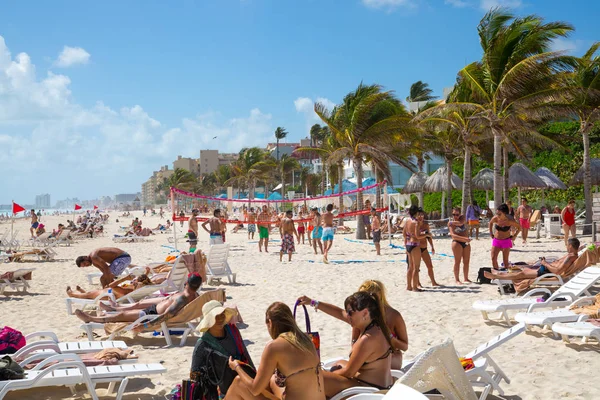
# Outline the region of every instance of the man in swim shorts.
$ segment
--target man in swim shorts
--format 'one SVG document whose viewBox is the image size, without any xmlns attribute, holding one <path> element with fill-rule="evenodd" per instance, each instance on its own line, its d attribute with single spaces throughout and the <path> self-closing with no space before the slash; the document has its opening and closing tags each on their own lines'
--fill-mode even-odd
<svg viewBox="0 0 600 400">
<path fill-rule="evenodd" d="M 221 212 L 218 208 L 213 211 L 213 216 L 202 224 L 202 228 L 208 233 L 210 237 L 209 242 L 210 245 L 217 244 L 222 244 L 224 243 L 222 231 L 224 230 L 222 224 L 220 217 L 221 217 Z M 210 230 L 205 226 L 210 225 Z"/>
<path fill-rule="evenodd" d="M 300 221 L 298 221 L 298 226 L 297 230 L 298 234 L 298 244 L 300 244 L 300 236 L 302 239 L 302 244 L 306 243 L 305 242 L 305 222 L 302 221 L 304 217 L 304 214 L 302 210 L 299 211 L 298 217 Z"/>
<path fill-rule="evenodd" d="M 265 252 L 268 252 L 268 246 L 270 223 L 270 218 L 271 218 L 266 205 L 263 205 L 262 210 L 259 214 L 257 218 L 259 231 L 259 244 L 258 242 L 259 251 L 262 252 L 262 246 L 264 242 Z"/>
<path fill-rule="evenodd" d="M 521 200 L 521 205 L 517 208 L 516 212 L 516 216 L 522 229 L 522 234 L 523 244 L 526 244 L 527 240 L 528 232 L 530 228 L 530 218 L 533 211 L 531 206 L 528 205 L 527 199 L 523 197 Z"/>
<path fill-rule="evenodd" d="M 193 209 L 192 214 L 188 222 L 188 242 L 190 243 L 190 247 L 189 252 L 192 253 L 194 252 L 197 246 L 198 230 L 198 226 L 197 217 L 199 212 L 197 209 Z"/>
<path fill-rule="evenodd" d="M 247 215 L 248 223 L 247 227 L 248 235 L 248 239 L 254 239 L 254 235 L 256 231 L 256 214 L 253 207 L 251 207 L 249 212 Z"/>
<path fill-rule="evenodd" d="M 93 266 L 99 269 L 102 273 L 100 280 L 103 288 L 106 288 L 117 276 L 121 275 L 124 271 L 131 263 L 131 256 L 126 252 L 120 249 L 112 247 L 108 247 L 106 248 L 99 248 L 93 251 L 87 256 L 81 256 L 77 257 L 76 262 L 77 267 L 86 267 Z"/>
<path fill-rule="evenodd" d="M 323 254 L 323 245 L 321 241 L 322 233 L 323 229 L 321 225 L 321 220 L 322 220 L 321 216 L 316 207 L 311 210 L 311 215 L 313 218 L 312 223 L 313 227 L 312 234 L 312 242 L 315 255 L 317 254 L 317 244 L 321 250 L 321 254 Z"/>
<path fill-rule="evenodd" d="M 381 227 L 381 222 L 380 218 L 377 214 L 376 208 L 371 208 L 371 225 L 372 239 L 376 249 L 377 255 L 380 255 Z"/>
<path fill-rule="evenodd" d="M 284 252 L 288 254 L 288 261 L 292 262 L 291 261 L 293 252 L 295 252 L 294 237 L 299 238 L 298 233 L 295 227 L 294 222 L 292 219 L 294 213 L 289 209 L 282 220 L 279 228 L 282 240 L 281 244 L 280 255 L 280 263 L 282 260 Z"/>
<path fill-rule="evenodd" d="M 333 208 L 333 204 L 328 204 L 326 208 L 326 212 L 323 216 L 323 228 L 322 239 L 324 247 L 324 257 L 323 259 L 324 263 L 328 264 L 328 253 L 332 246 L 334 236 L 334 232 L 333 223 L 334 216 L 332 212 Z"/>
</svg>

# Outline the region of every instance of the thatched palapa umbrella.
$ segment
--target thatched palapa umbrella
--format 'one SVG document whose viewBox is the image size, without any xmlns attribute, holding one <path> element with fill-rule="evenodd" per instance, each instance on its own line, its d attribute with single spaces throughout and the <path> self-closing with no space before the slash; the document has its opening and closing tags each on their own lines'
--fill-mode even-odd
<svg viewBox="0 0 600 400">
<path fill-rule="evenodd" d="M 486 194 L 486 207 L 489 203 L 489 191 L 493 190 L 494 180 L 494 171 L 488 168 L 484 168 L 478 172 L 472 179 L 472 184 L 474 189 L 479 190 L 485 190 Z"/>
<path fill-rule="evenodd" d="M 442 218 L 444 218 L 444 212 L 445 194 L 447 190 L 447 172 L 446 166 L 442 166 L 433 173 L 426 181 L 423 187 L 423 191 L 428 193 L 437 192 L 442 192 Z M 453 172 L 451 178 L 452 189 L 461 189 L 463 184 L 461 179 Z"/>
<path fill-rule="evenodd" d="M 555 189 L 566 190 L 567 187 L 552 171 L 545 167 L 540 167 L 535 171 L 535 175 L 542 179 L 546 185 L 547 189 Z M 544 190 L 542 190 L 541 204 L 544 205 Z"/>
<path fill-rule="evenodd" d="M 521 163 L 514 163 L 509 169 L 509 188 L 518 187 L 518 197 L 520 202 L 521 196 L 521 189 L 544 189 L 547 187 L 545 182 L 531 171 L 527 167 Z"/>
<path fill-rule="evenodd" d="M 600 185 L 600 159 L 591 159 L 591 171 L 592 185 L 595 186 Z M 569 183 L 570 186 L 583 184 L 583 167 L 580 167 Z"/>
<path fill-rule="evenodd" d="M 429 176 L 424 172 L 417 172 L 412 175 L 407 182 L 401 191 L 402 194 L 409 194 L 416 193 L 419 201 L 419 206 L 423 206 L 423 187 Z"/>
</svg>

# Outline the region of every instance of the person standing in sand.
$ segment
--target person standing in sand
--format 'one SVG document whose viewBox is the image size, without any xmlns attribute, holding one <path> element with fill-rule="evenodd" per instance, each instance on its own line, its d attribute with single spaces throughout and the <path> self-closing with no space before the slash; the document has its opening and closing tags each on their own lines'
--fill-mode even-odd
<svg viewBox="0 0 600 400">
<path fill-rule="evenodd" d="M 419 244 L 421 255 L 421 259 L 425 264 L 427 268 L 429 277 L 431 281 L 432 286 L 435 287 L 440 286 L 435 279 L 432 261 L 428 249 L 428 241 L 431 246 L 432 254 L 435 254 L 435 250 L 428 223 L 425 219 L 425 212 L 420 208 L 417 214 L 417 218 L 421 235 L 426 235 L 426 237 L 419 240 Z M 423 286 L 419 282 L 419 287 Z"/>
<path fill-rule="evenodd" d="M 333 208 L 333 204 L 328 204 L 326 208 L 326 212 L 323 216 L 323 230 L 322 239 L 324 247 L 324 257 L 323 259 L 324 263 L 328 263 L 328 253 L 332 246 L 334 236 L 334 232 L 333 223 L 334 216 L 332 212 Z"/>
<path fill-rule="evenodd" d="M 576 238 L 575 203 L 575 199 L 570 199 L 567 206 L 563 209 L 561 213 L 561 217 L 563 222 L 562 229 L 563 227 L 565 245 L 568 249 L 568 242 L 569 236 Z M 558 209 L 558 206 L 554 207 Z"/>
<path fill-rule="evenodd" d="M 323 245 L 321 241 L 322 234 L 323 230 L 321 223 L 322 218 L 316 207 L 312 209 L 312 214 L 313 218 L 312 223 L 313 227 L 312 236 L 313 248 L 316 256 L 317 252 L 317 244 L 321 250 L 321 254 L 323 254 Z"/>
<path fill-rule="evenodd" d="M 182 229 L 184 225 L 184 221 L 183 219 L 185 216 L 185 214 L 183 210 L 181 212 L 180 210 L 179 217 L 181 218 L 180 222 L 180 226 Z"/>
<path fill-rule="evenodd" d="M 528 233 L 530 228 L 530 218 L 533 211 L 532 207 L 528 205 L 527 199 L 523 197 L 521 200 L 521 205 L 517 208 L 516 213 L 516 219 L 517 217 L 522 229 L 522 234 L 523 244 L 526 244 L 527 240 Z"/>
<path fill-rule="evenodd" d="M 305 242 L 305 222 L 303 221 L 304 215 L 303 211 L 301 209 L 299 212 L 298 218 L 299 218 L 297 231 L 299 236 L 298 240 L 298 244 L 300 244 L 300 236 L 302 239 L 302 244 L 306 243 Z"/>
<path fill-rule="evenodd" d="M 475 234 L 476 240 L 479 240 L 479 233 L 480 223 L 479 219 L 482 212 L 481 208 L 478 205 L 476 201 L 474 201 L 467 207 L 466 212 L 466 217 L 468 222 L 469 232 L 469 237 L 472 237 L 472 232 L 475 228 Z"/>
<path fill-rule="evenodd" d="M 294 213 L 290 210 L 288 210 L 285 215 L 280 224 L 279 228 L 282 239 L 280 253 L 280 263 L 282 260 L 284 252 L 288 254 L 288 262 L 289 260 L 291 263 L 293 251 L 295 253 L 294 236 L 299 240 L 299 237 L 292 218 Z"/>
<path fill-rule="evenodd" d="M 371 225 L 372 239 L 376 249 L 377 255 L 380 255 L 381 227 L 381 222 L 380 218 L 377 214 L 376 208 L 371 208 Z"/>
<path fill-rule="evenodd" d="M 99 269 L 102 273 L 100 280 L 103 288 L 107 287 L 115 278 L 117 276 L 121 275 L 126 268 L 131 264 L 131 256 L 126 252 L 118 248 L 110 247 L 100 248 L 93 251 L 87 256 L 81 256 L 77 257 L 76 262 L 77 267 L 86 267 L 93 266 Z"/>
<path fill-rule="evenodd" d="M 468 236 L 468 229 L 465 216 L 461 214 L 460 208 L 456 207 L 452 209 L 452 220 L 448 222 L 449 234 L 452 239 L 452 243 L 451 247 L 454 255 L 454 274 L 456 284 L 462 284 L 459 277 L 460 267 L 461 260 L 463 264 L 463 274 L 465 283 L 471 283 L 468 277 L 470 262 L 471 249 L 470 244 L 471 239 Z"/>
<path fill-rule="evenodd" d="M 510 210 L 507 204 L 501 204 L 496 210 L 496 215 L 490 220 L 488 228 L 492 239 L 492 243 L 491 256 L 493 269 L 499 270 L 498 265 L 497 258 L 500 252 L 502 252 L 504 268 L 509 268 L 509 260 L 510 250 L 513 246 L 514 240 L 517 236 L 521 228 L 514 218 L 510 217 L 509 210 Z M 512 233 L 513 228 L 517 233 Z"/>
<path fill-rule="evenodd" d="M 254 239 L 254 235 L 256 231 L 256 214 L 253 207 L 252 206 L 247 214 L 247 223 L 248 239 Z"/>
<path fill-rule="evenodd" d="M 38 217 L 36 214 L 34 209 L 32 209 L 30 213 L 31 219 L 31 227 L 30 229 L 31 237 L 34 238 L 36 237 L 37 229 L 39 225 L 38 218 Z"/>
<path fill-rule="evenodd" d="M 202 228 L 210 235 L 209 243 L 210 245 L 217 244 L 223 244 L 224 240 L 223 239 L 223 230 L 221 219 L 221 212 L 218 208 L 213 211 L 213 217 L 210 218 L 202 224 Z M 210 225 L 210 230 L 205 226 Z"/>
<path fill-rule="evenodd" d="M 194 252 L 197 245 L 198 231 L 198 221 L 197 223 L 198 210 L 193 208 L 192 214 L 188 222 L 188 239 L 190 246 L 189 252 L 192 253 Z"/>
<path fill-rule="evenodd" d="M 259 251 L 262 252 L 262 246 L 264 242 L 265 253 L 266 252 L 268 253 L 269 232 L 270 226 L 270 222 L 271 218 L 266 205 L 263 205 L 262 210 L 257 217 L 259 232 L 259 244 L 258 242 Z"/>
</svg>

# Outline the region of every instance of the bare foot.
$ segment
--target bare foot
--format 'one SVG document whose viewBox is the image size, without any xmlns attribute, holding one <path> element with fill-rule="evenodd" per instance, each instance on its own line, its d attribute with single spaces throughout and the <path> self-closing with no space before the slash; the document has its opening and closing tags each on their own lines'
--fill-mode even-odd
<svg viewBox="0 0 600 400">
<path fill-rule="evenodd" d="M 66 291 L 69 296 L 72 294 L 72 290 L 70 286 L 67 286 Z"/>
<path fill-rule="evenodd" d="M 86 293 L 86 291 L 82 289 L 78 284 L 76 287 L 76 290 L 82 293 Z"/>
<path fill-rule="evenodd" d="M 441 285 L 434 281 L 431 286 L 434 287 L 440 287 Z"/>
<path fill-rule="evenodd" d="M 462 285 L 463 284 L 460 280 L 456 280 L 455 283 L 458 285 Z"/>
<path fill-rule="evenodd" d="M 412 291 L 413 290 L 412 287 L 407 287 L 406 290 L 408 291 Z"/>
<path fill-rule="evenodd" d="M 89 316 L 81 310 L 77 309 L 79 310 L 75 310 L 75 315 L 84 322 L 88 324 L 91 320 Z"/>
<path fill-rule="evenodd" d="M 464 282 L 467 283 L 474 283 L 468 279 L 464 279 Z"/>
<path fill-rule="evenodd" d="M 417 288 L 416 288 L 411 291 L 415 292 L 421 292 L 424 290 Z"/>
<path fill-rule="evenodd" d="M 329 262 L 326 257 L 323 257 L 323 261 L 325 264 L 329 264 Z"/>
<path fill-rule="evenodd" d="M 99 308 L 105 311 L 112 311 L 110 312 L 116 311 L 115 307 L 114 307 L 111 305 L 109 305 L 102 301 L 101 300 L 98 304 Z"/>
</svg>

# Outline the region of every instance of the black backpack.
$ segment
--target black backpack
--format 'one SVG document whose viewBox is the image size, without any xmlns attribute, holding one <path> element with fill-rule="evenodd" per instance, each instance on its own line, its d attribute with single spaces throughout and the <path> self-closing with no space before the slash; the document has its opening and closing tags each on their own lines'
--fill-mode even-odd
<svg viewBox="0 0 600 400">
<path fill-rule="evenodd" d="M 0 381 L 9 380 L 22 379 L 25 377 L 23 368 L 19 364 L 12 360 L 10 356 L 5 356 L 0 359 Z"/>
<path fill-rule="evenodd" d="M 491 274 L 491 268 L 487 267 L 488 268 L 480 268 L 478 272 L 477 283 L 480 284 L 491 284 L 491 279 L 489 279 L 484 276 L 484 272 L 490 272 Z"/>
</svg>

